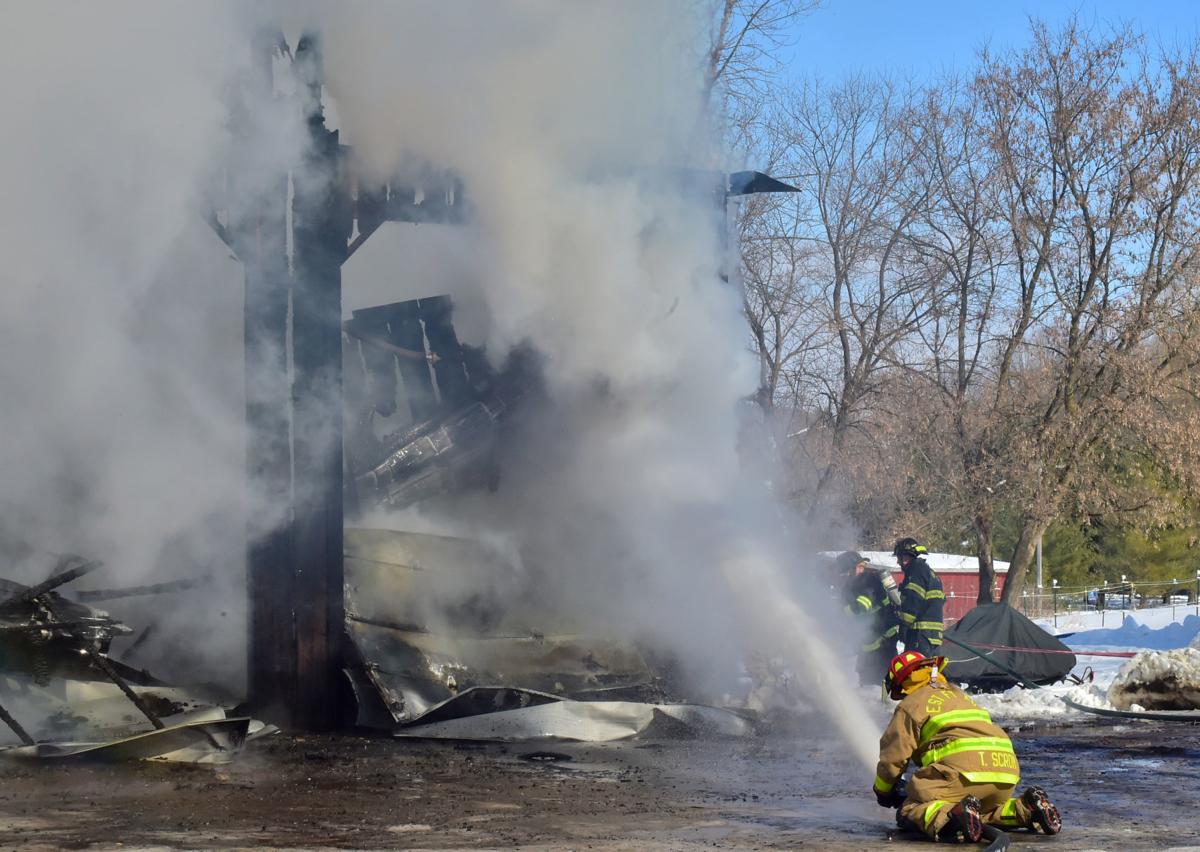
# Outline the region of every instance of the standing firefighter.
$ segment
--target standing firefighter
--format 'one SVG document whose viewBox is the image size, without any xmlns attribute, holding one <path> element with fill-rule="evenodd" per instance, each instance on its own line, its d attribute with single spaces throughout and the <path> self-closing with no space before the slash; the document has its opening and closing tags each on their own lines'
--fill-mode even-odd
<svg viewBox="0 0 1200 852">
<path fill-rule="evenodd" d="M 942 643 L 944 593 L 941 581 L 922 556 L 928 551 L 913 538 L 903 538 L 896 543 L 893 553 L 904 573 L 904 581 L 900 584 L 901 606 L 899 616 L 901 627 L 900 637 L 905 649 L 928 655 L 935 653 Z"/>
<path fill-rule="evenodd" d="M 1009 737 L 965 693 L 948 683 L 938 670 L 945 658 L 930 658 L 907 650 L 892 660 L 884 683 L 893 699 L 901 701 L 880 741 L 880 756 L 873 790 L 881 807 L 899 807 L 897 820 L 901 827 L 918 829 L 936 841 L 979 842 L 985 824 L 1002 828 L 1027 828 L 1053 835 L 1062 829 L 1058 811 L 1040 787 L 1029 787 L 1016 799 L 1012 795 L 1020 779 L 1019 765 Z M 910 760 L 919 767 L 908 781 L 905 795 L 896 788 Z"/>
<path fill-rule="evenodd" d="M 896 643 L 900 628 L 896 611 L 878 573 L 869 569 L 869 562 L 857 552 L 849 551 L 837 556 L 837 566 L 844 579 L 843 591 L 846 602 L 845 611 L 862 626 L 862 643 L 858 653 L 857 670 L 861 684 L 878 684 L 885 674 L 890 661 L 896 651 Z"/>
</svg>

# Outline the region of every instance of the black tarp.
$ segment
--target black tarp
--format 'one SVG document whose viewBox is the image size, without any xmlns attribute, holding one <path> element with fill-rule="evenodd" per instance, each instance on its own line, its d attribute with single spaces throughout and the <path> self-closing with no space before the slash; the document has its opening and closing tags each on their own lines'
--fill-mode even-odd
<svg viewBox="0 0 1200 852">
<path fill-rule="evenodd" d="M 1021 674 L 1027 681 L 1041 685 L 1061 681 L 1076 664 L 1076 658 L 1064 644 L 1016 610 L 1003 603 L 980 605 L 970 611 L 947 632 L 943 651 L 948 660 L 944 673 L 952 683 L 966 683 L 976 689 L 991 691 L 1006 689 L 1018 683 L 1011 675 L 981 657 L 949 641 L 955 639 L 972 646 L 992 660 Z M 1001 646 L 1023 650 L 1001 650 L 987 646 Z"/>
</svg>

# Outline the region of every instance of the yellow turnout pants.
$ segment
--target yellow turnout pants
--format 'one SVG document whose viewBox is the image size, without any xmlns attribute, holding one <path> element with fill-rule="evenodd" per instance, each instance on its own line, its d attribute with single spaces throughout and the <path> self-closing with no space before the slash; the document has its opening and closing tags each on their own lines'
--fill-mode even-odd
<svg viewBox="0 0 1200 852">
<path fill-rule="evenodd" d="M 950 809 L 967 796 L 973 796 L 980 800 L 983 823 L 1009 829 L 1031 825 L 1032 810 L 1018 798 L 1013 798 L 1015 785 L 970 782 L 955 769 L 935 763 L 920 769 L 910 779 L 907 789 L 907 796 L 899 811 L 900 818 L 914 825 L 933 839 L 948 821 Z"/>
</svg>

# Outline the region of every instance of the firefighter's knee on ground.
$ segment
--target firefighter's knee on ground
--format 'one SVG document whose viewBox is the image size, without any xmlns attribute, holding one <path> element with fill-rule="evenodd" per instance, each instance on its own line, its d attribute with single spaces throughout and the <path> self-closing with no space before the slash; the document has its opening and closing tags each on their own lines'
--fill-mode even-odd
<svg viewBox="0 0 1200 852">
<path fill-rule="evenodd" d="M 944 800 L 918 801 L 909 798 L 902 804 L 897 814 L 897 823 L 901 828 L 922 833 L 936 840 L 939 833 L 949 820 L 949 810 L 956 802 Z"/>
</svg>

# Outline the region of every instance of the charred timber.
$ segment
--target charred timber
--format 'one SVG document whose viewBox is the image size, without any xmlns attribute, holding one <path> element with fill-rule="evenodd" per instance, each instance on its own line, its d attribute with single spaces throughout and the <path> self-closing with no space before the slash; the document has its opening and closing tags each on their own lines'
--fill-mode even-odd
<svg viewBox="0 0 1200 852">
<path fill-rule="evenodd" d="M 341 273 L 353 224 L 347 169 L 336 131 L 326 130 L 320 99 L 322 72 L 319 40 L 312 33 L 303 35 L 296 48 L 296 65 L 307 94 L 308 149 L 300 168 L 293 173 L 294 200 L 293 382 L 293 595 L 289 603 L 293 612 L 297 700 L 293 707 L 294 723 L 312 731 L 334 728 L 341 717 L 336 701 L 343 632 L 343 447 Z"/>
<path fill-rule="evenodd" d="M 250 600 L 248 678 L 250 703 L 259 709 L 292 707 L 295 673 L 291 611 L 291 485 L 290 396 L 286 353 L 291 282 L 287 254 L 287 204 L 289 180 L 285 163 L 263 164 L 253 154 L 272 130 L 264 118 L 274 101 L 273 63 L 288 50 L 279 31 L 262 30 L 254 46 L 255 71 L 243 104 L 235 104 L 232 128 L 236 144 L 229 172 L 230 193 L 228 238 L 245 267 L 244 330 L 247 503 L 273 509 L 264 523 L 261 513 L 252 513 L 247 520 L 247 589 Z"/>
</svg>

